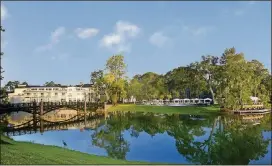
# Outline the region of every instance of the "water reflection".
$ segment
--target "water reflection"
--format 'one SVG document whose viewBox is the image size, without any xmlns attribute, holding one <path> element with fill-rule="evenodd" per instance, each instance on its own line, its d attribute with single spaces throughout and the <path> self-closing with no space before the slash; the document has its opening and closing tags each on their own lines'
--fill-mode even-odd
<svg viewBox="0 0 272 166">
<path fill-rule="evenodd" d="M 271 120 L 269 115 L 262 118 L 259 125 L 254 125 L 251 123 L 245 123 L 239 118 L 231 116 L 221 116 L 217 117 L 207 116 L 203 116 L 177 115 L 179 114 L 170 115 L 147 113 L 134 113 L 118 114 L 112 114 L 105 120 L 99 116 L 92 119 L 99 119 L 99 123 L 85 132 L 77 132 L 73 130 L 49 132 L 45 132 L 43 136 L 33 136 L 29 135 L 20 140 L 34 140 L 42 143 L 63 146 L 63 142 L 54 143 L 54 140 L 65 140 L 69 148 L 80 151 L 93 154 L 109 156 L 117 159 L 136 160 L 152 162 L 174 163 L 187 164 L 271 164 Z M 90 117 L 86 119 L 76 119 L 82 123 L 91 121 Z M 14 140 L 19 140 L 23 137 L 17 136 Z M 75 124 L 75 120 L 68 123 Z M 83 128 L 79 126 L 74 126 L 77 128 Z"/>
<path fill-rule="evenodd" d="M 102 120 L 103 115 L 99 114 L 85 114 L 81 115 L 77 114 L 62 114 L 61 116 L 57 115 L 53 116 L 49 115 L 45 116 L 25 116 L 20 118 L 16 121 L 13 117 L 9 117 L 7 121 L 3 130 L 5 135 L 10 136 L 10 135 L 15 136 L 19 135 L 36 133 L 39 131 L 42 135 L 45 131 L 60 130 L 66 130 L 74 128 L 80 128 L 80 130 L 84 129 L 91 128 L 93 129 L 97 127 L 100 122 L 101 118 Z"/>
</svg>

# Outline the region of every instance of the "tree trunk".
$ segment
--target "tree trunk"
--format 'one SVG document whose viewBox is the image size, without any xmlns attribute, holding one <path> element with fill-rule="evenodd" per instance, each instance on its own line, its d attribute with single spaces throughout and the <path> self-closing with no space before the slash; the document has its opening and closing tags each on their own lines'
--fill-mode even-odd
<svg viewBox="0 0 272 166">
<path fill-rule="evenodd" d="M 209 89 L 212 96 L 212 104 L 216 104 L 215 97 L 214 96 L 214 92 L 211 86 L 212 85 L 209 85 Z"/>
</svg>

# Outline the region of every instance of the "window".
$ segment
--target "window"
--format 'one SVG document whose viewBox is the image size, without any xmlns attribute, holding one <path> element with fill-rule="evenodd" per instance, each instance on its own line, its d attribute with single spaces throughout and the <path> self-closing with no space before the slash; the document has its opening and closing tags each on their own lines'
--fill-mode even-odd
<svg viewBox="0 0 272 166">
<path fill-rule="evenodd" d="M 38 90 L 36 88 L 32 88 L 31 90 Z"/>
<path fill-rule="evenodd" d="M 45 93 L 41 93 L 41 96 L 45 95 L 43 94 Z"/>
<path fill-rule="evenodd" d="M 27 93 L 27 95 L 31 95 L 31 93 Z"/>
<path fill-rule="evenodd" d="M 44 88 L 40 88 L 39 90 L 44 90 Z"/>
<path fill-rule="evenodd" d="M 55 96 L 58 96 L 58 93 L 55 93 Z"/>
<path fill-rule="evenodd" d="M 65 94 L 66 93 L 62 93 L 63 97 Z"/>
</svg>

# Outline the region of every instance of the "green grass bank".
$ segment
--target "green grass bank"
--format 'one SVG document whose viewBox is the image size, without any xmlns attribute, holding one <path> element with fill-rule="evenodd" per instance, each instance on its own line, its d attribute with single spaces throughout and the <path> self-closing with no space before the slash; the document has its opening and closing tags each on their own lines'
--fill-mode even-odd
<svg viewBox="0 0 272 166">
<path fill-rule="evenodd" d="M 113 159 L 108 157 L 104 157 L 93 155 L 83 153 L 59 147 L 53 146 L 44 145 L 36 144 L 28 142 L 18 142 L 11 139 L 5 136 L 1 135 L 1 165 L 26 165 L 33 164 L 37 165 L 54 164 L 58 165 L 59 164 L 71 165 L 82 164 L 147 164 L 143 162 L 137 162 L 121 160 Z"/>
<path fill-rule="evenodd" d="M 179 107 L 161 106 L 153 106 L 143 105 L 125 104 L 118 104 L 120 105 L 110 107 L 107 109 L 109 112 L 118 111 L 129 111 L 144 112 L 163 113 L 167 113 L 171 114 L 173 113 L 186 114 L 190 114 L 205 115 L 212 114 L 216 115 L 221 114 L 220 109 L 218 105 L 208 106 L 189 106 Z"/>
</svg>

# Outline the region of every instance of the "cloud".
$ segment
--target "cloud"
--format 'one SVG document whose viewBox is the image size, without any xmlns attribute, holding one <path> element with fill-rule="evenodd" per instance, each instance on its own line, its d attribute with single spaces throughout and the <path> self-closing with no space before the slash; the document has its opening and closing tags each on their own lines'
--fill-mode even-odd
<svg viewBox="0 0 272 166">
<path fill-rule="evenodd" d="M 214 29 L 215 29 L 214 27 L 210 26 L 195 27 L 183 26 L 182 25 L 182 30 L 185 32 L 187 32 L 196 37 L 199 36 L 205 36 Z"/>
<path fill-rule="evenodd" d="M 119 34 L 124 35 L 128 35 L 130 37 L 134 37 L 138 35 L 140 31 L 140 28 L 137 26 L 128 22 L 122 21 L 118 21 L 116 24 L 116 32 Z"/>
<path fill-rule="evenodd" d="M 99 32 L 99 30 L 95 28 L 77 28 L 75 31 L 75 32 L 79 38 L 84 39 L 90 38 L 96 36 Z"/>
<path fill-rule="evenodd" d="M 60 37 L 65 34 L 65 28 L 63 27 L 58 27 L 56 30 L 51 33 L 51 42 L 54 44 L 59 43 Z"/>
<path fill-rule="evenodd" d="M 149 41 L 150 43 L 158 47 L 161 47 L 165 45 L 170 39 L 161 32 L 156 32 L 150 36 Z"/>
<path fill-rule="evenodd" d="M 107 48 L 113 51 L 122 52 L 130 52 L 131 48 L 131 44 L 128 42 L 132 39 L 136 37 L 140 34 L 141 29 L 136 25 L 126 21 L 120 21 L 117 21 L 115 25 L 114 32 L 104 36 L 103 37 L 100 42 L 100 46 Z"/>
<path fill-rule="evenodd" d="M 7 9 L 1 2 L 1 20 L 4 20 L 8 18 L 9 16 L 9 14 Z"/>
<path fill-rule="evenodd" d="M 113 45 L 117 45 L 121 44 L 122 40 L 122 36 L 119 34 L 108 34 L 110 35 L 106 35 L 102 38 L 102 42 L 103 46 L 108 47 L 112 47 Z"/>
<path fill-rule="evenodd" d="M 56 30 L 51 33 L 50 38 L 50 42 L 47 44 L 40 46 L 34 50 L 40 52 L 40 51 L 44 51 L 51 50 L 53 47 L 54 46 L 60 42 L 61 35 L 62 36 L 64 35 L 66 30 L 65 31 L 65 27 L 58 27 Z"/>
</svg>

